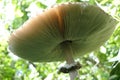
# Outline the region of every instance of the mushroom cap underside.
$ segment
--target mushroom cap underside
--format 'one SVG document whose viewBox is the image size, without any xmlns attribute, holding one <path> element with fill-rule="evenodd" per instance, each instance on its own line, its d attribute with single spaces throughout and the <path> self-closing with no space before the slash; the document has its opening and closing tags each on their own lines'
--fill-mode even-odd
<svg viewBox="0 0 120 80">
<path fill-rule="evenodd" d="M 102 10 L 99 7 L 87 4 L 88 3 L 70 3 L 66 4 L 63 4 L 50 8 L 30 19 L 26 22 L 21 27 L 11 34 L 11 36 L 9 40 L 9 49 L 15 54 L 25 59 L 32 61 L 38 62 L 57 61 L 65 60 L 64 57 L 66 53 L 64 53 L 65 46 L 66 42 L 69 42 L 69 45 L 74 54 L 72 55 L 75 57 L 79 57 L 85 54 L 86 53 L 93 51 L 101 46 L 110 36 L 114 30 L 116 25 L 117 21 L 107 14 Z"/>
</svg>

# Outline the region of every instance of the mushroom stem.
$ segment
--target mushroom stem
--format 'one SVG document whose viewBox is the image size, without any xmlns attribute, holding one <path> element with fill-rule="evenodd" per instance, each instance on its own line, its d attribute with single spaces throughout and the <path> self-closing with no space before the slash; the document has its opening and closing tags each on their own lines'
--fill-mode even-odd
<svg viewBox="0 0 120 80">
<path fill-rule="evenodd" d="M 62 45 L 64 49 L 65 57 L 66 62 L 68 65 L 73 64 L 75 64 L 75 62 L 73 58 L 73 53 L 70 43 L 71 45 L 71 41 L 65 41 L 63 45 Z M 69 72 L 70 78 L 70 80 L 74 80 L 77 76 L 78 74 L 77 70 L 74 70 Z"/>
<path fill-rule="evenodd" d="M 74 64 L 75 62 L 72 56 L 73 55 L 73 51 L 70 49 L 69 49 L 65 51 L 66 56 L 66 60 L 67 64 Z M 69 72 L 70 78 L 70 80 L 74 80 L 77 76 L 78 74 L 77 70 L 73 70 L 75 71 L 71 71 Z"/>
</svg>

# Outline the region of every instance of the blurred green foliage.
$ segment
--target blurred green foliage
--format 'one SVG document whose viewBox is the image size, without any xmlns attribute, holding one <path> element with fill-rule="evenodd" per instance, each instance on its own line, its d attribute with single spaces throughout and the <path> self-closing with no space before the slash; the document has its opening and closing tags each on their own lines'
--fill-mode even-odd
<svg viewBox="0 0 120 80">
<path fill-rule="evenodd" d="M 114 65 L 112 70 L 110 74 L 111 78 L 110 76 L 110 80 L 119 80 L 120 78 L 120 63 L 117 61 Z"/>
<path fill-rule="evenodd" d="M 69 75 L 65 74 L 57 74 L 57 68 L 61 63 L 62 62 L 43 63 L 33 63 L 17 57 L 8 51 L 7 48 L 8 46 L 7 41 L 10 34 L 12 32 L 19 27 L 28 19 L 32 16 L 32 11 L 29 9 L 31 8 L 30 6 L 35 9 L 44 9 L 51 5 L 56 3 L 73 2 L 77 2 L 86 1 L 91 4 L 97 4 L 115 18 L 120 21 L 120 0 L 52 0 L 55 2 L 50 2 L 51 0 L 26 0 L 0 0 L 0 80 L 64 80 L 69 78 Z M 107 79 L 114 80 L 120 80 L 120 64 L 119 62 L 120 58 L 117 62 L 116 65 L 113 66 L 113 65 L 116 61 L 113 60 L 111 63 L 109 60 L 118 55 L 118 52 L 120 48 L 120 23 L 119 23 L 116 28 L 116 29 L 113 34 L 107 42 L 101 47 L 97 51 L 93 51 L 95 52 L 83 56 L 82 58 L 76 60 L 79 60 L 83 67 L 79 70 L 80 78 L 82 80 L 109 80 Z"/>
</svg>

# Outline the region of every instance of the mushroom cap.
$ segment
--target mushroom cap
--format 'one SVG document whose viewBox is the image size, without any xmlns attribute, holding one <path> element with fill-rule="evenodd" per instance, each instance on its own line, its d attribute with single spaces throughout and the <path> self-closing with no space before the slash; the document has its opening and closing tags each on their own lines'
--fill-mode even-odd
<svg viewBox="0 0 120 80">
<path fill-rule="evenodd" d="M 58 61 L 65 60 L 64 56 L 65 56 L 66 53 L 65 53 L 61 50 L 65 49 L 66 43 L 69 43 L 68 47 L 69 46 L 70 46 L 72 51 L 73 51 L 73 57 L 80 57 L 85 54 L 95 50 L 101 46 L 105 41 L 109 39 L 110 36 L 113 32 L 115 28 L 117 21 L 107 14 L 102 10 L 98 7 L 93 5 L 90 5 L 86 3 L 82 3 L 76 2 L 78 3 L 73 2 L 75 3 L 66 3 L 51 7 L 52 8 L 48 9 L 41 13 L 30 19 L 26 22 L 18 29 L 14 32 L 12 33 L 8 43 L 9 43 L 9 49 L 16 55 L 25 59 L 36 62 L 43 62 Z"/>
</svg>

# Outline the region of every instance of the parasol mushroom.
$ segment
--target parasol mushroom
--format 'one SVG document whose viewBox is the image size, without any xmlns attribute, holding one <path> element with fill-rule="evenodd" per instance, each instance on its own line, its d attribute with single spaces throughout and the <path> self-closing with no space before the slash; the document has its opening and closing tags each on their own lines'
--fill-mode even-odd
<svg viewBox="0 0 120 80">
<path fill-rule="evenodd" d="M 98 7 L 93 5 L 90 5 L 86 3 L 74 2 L 70 2 L 72 3 L 66 3 L 54 6 L 49 9 L 48 9 L 25 22 L 24 25 L 11 34 L 11 36 L 9 40 L 9 48 L 14 54 L 19 56 L 30 61 L 37 62 L 44 62 L 61 61 L 66 60 L 67 64 L 74 64 L 75 62 L 73 58 L 78 58 L 85 54 L 95 50 L 101 46 L 110 36 L 114 30 L 117 23 L 117 21 Z M 71 80 L 73 80 L 77 74 L 77 70 L 73 70 L 69 72 L 70 74 Z"/>
</svg>

